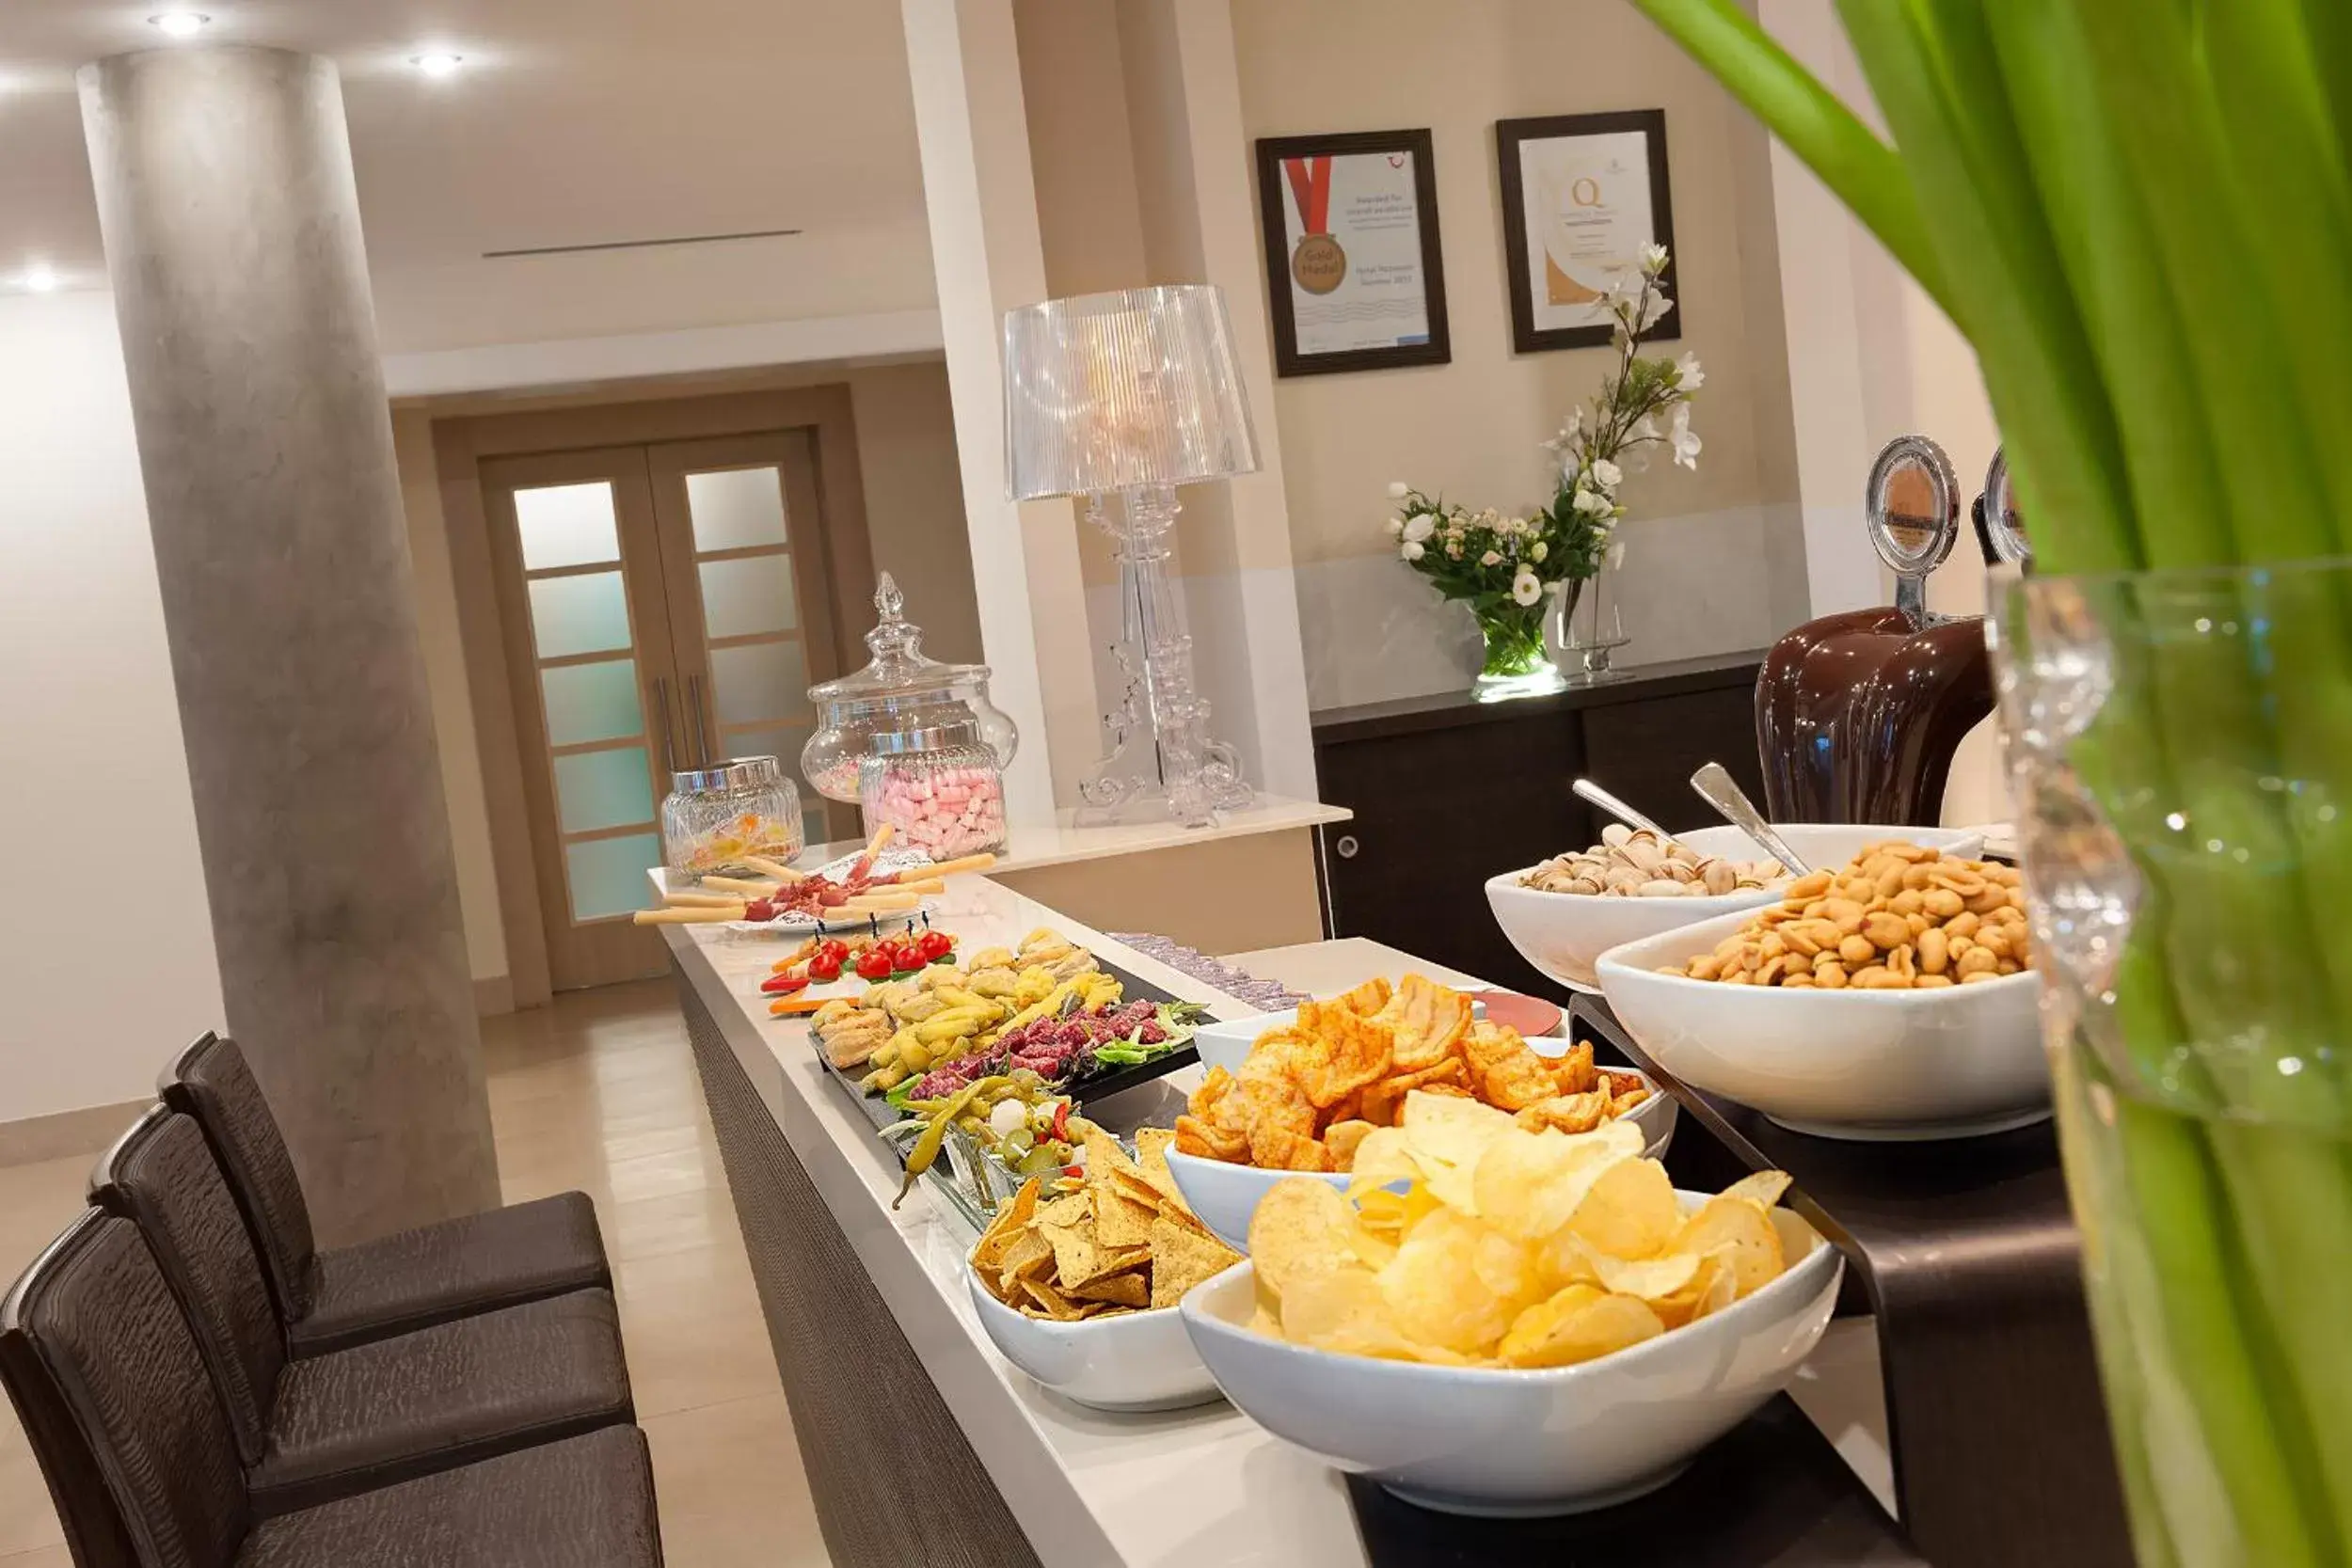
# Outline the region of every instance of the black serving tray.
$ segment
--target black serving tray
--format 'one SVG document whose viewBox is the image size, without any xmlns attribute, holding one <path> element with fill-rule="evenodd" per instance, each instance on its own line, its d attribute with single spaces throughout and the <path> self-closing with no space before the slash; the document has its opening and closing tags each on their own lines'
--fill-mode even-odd
<svg viewBox="0 0 2352 1568">
<path fill-rule="evenodd" d="M 1466 1517 L 1432 1512 L 1400 1499 L 1362 1476 L 1347 1477 L 1348 1497 L 1371 1568 L 1447 1568 L 1527 1563 L 1566 1568 L 1925 1568 L 1929 1560 L 1909 1544 L 1836 1451 L 1786 1395 L 1777 1395 L 1746 1421 L 1701 1452 L 1684 1473 L 1656 1492 L 1616 1506 L 1583 1513 L 1534 1519 Z"/>
<path fill-rule="evenodd" d="M 1649 1059 L 1601 998 L 1579 995 L 1570 1006 L 1570 1034 L 1639 1065 L 1683 1106 L 1683 1129 L 1668 1160 L 1708 1148 L 1742 1170 L 1783 1169 L 1795 1180 L 1787 1201 L 1847 1256 L 1847 1295 L 1877 1319 L 1898 1500 L 1908 1539 L 1939 1568 L 2010 1568 L 2048 1562 L 2073 1568 L 2129 1568 L 2132 1558 L 2082 1288 L 2079 1248 L 2050 1122 L 1987 1136 L 1913 1143 L 1863 1143 L 1816 1137 L 1784 1129 L 1749 1108 L 1681 1084 Z"/>
<path fill-rule="evenodd" d="M 1199 1062 L 1198 1049 L 1188 1042 L 1157 1058 L 1061 1087 L 1076 1106 L 1087 1105 L 1157 1079 L 1181 1067 Z M 823 1068 L 879 1131 L 904 1118 L 882 1096 L 865 1094 L 857 1085 L 862 1070 L 846 1072 L 834 1068 L 811 1033 L 810 1043 Z M 1123 999 L 1167 1003 L 1184 1000 L 1158 986 L 1098 957 L 1096 967 L 1121 983 Z M 907 1150 L 894 1147 L 903 1164 Z"/>
</svg>

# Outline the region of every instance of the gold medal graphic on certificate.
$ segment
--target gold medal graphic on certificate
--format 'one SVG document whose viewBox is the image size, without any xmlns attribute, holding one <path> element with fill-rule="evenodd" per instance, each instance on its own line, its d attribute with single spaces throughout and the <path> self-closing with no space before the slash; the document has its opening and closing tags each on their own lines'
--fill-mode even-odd
<svg viewBox="0 0 2352 1568">
<path fill-rule="evenodd" d="M 1345 278 L 1348 263 L 1344 250 L 1327 230 L 1332 158 L 1324 157 L 1284 159 L 1283 169 L 1296 204 L 1303 233 L 1292 251 L 1290 271 L 1297 286 L 1312 295 L 1332 293 Z"/>
</svg>

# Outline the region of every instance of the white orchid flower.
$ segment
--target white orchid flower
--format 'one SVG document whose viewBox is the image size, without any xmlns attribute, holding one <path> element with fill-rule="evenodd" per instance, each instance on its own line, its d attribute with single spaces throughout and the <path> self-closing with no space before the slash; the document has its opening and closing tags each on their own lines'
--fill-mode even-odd
<svg viewBox="0 0 2352 1568">
<path fill-rule="evenodd" d="M 1703 445 L 1701 438 L 1690 429 L 1690 412 L 1688 404 L 1676 405 L 1671 439 L 1676 465 L 1694 469 Z"/>
<path fill-rule="evenodd" d="M 1666 245 L 1654 243 L 1645 246 L 1641 256 L 1641 264 L 1643 271 L 1653 277 L 1661 275 L 1667 263 L 1669 254 Z"/>
<path fill-rule="evenodd" d="M 1540 598 L 1543 592 L 1541 581 L 1532 569 L 1522 566 L 1513 580 L 1511 591 L 1513 600 L 1523 607 L 1533 607 Z"/>
<path fill-rule="evenodd" d="M 1661 438 L 1662 433 L 1652 415 L 1645 413 L 1628 433 L 1628 442 L 1642 442 L 1656 441 Z"/>
<path fill-rule="evenodd" d="M 1410 494 L 1410 487 L 1403 482 L 1391 482 L 1387 487 L 1387 495 L 1391 499 L 1403 499 Z"/>
<path fill-rule="evenodd" d="M 1502 557 L 1501 553 L 1490 549 L 1483 554 L 1480 559 L 1480 565 L 1490 567 L 1501 563 Z"/>
<path fill-rule="evenodd" d="M 1401 546 L 1402 559 L 1408 562 L 1422 560 L 1425 553 L 1425 546 L 1418 541 L 1408 541 Z"/>
<path fill-rule="evenodd" d="M 1641 330 L 1645 333 L 1657 325 L 1672 308 L 1673 302 L 1661 290 L 1649 294 L 1644 309 L 1641 324 Z"/>
<path fill-rule="evenodd" d="M 1591 477 L 1604 491 L 1614 491 L 1623 482 L 1624 477 L 1622 469 L 1614 463 L 1605 458 L 1594 460 L 1591 466 Z"/>
<path fill-rule="evenodd" d="M 1684 393 L 1695 392 L 1704 386 L 1706 377 L 1700 361 L 1694 353 L 1686 352 L 1677 360 L 1677 388 Z"/>
<path fill-rule="evenodd" d="M 1436 531 L 1437 521 L 1433 515 L 1426 513 L 1417 513 L 1406 520 L 1401 531 L 1401 536 L 1408 546 L 1418 546 Z"/>
</svg>

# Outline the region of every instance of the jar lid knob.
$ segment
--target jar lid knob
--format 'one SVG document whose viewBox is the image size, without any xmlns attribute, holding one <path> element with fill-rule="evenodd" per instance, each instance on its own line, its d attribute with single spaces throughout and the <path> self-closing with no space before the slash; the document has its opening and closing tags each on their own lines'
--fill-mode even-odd
<svg viewBox="0 0 2352 1568">
<path fill-rule="evenodd" d="M 880 575 L 877 591 L 872 600 L 884 622 L 896 622 L 900 619 L 904 599 L 891 574 L 885 570 Z"/>
</svg>

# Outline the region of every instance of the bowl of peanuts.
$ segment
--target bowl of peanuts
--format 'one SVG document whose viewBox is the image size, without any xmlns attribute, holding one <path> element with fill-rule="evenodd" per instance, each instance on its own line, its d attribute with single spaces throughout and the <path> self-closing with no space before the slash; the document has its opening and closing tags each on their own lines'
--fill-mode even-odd
<svg viewBox="0 0 2352 1568">
<path fill-rule="evenodd" d="M 2049 1116 L 2049 1079 L 2038 1030 L 2039 976 L 2033 973 L 2022 888 L 2015 868 L 1950 855 L 1918 843 L 1892 840 L 1868 845 L 1842 867 L 1790 881 L 1776 902 L 1612 948 L 1597 966 L 1608 1002 L 1638 1044 L 1664 1071 L 1694 1088 L 1736 1101 L 1795 1131 L 1844 1139 L 1903 1140 L 1980 1135 L 2027 1125 Z"/>
<path fill-rule="evenodd" d="M 1730 912 L 1760 909 L 1779 899 L 1788 879 L 1766 850 L 1736 827 L 1719 826 L 1680 832 L 1665 843 L 1612 824 L 1599 845 L 1488 879 L 1484 890 L 1495 920 L 1517 950 L 1546 977 L 1573 990 L 1597 995 L 1600 989 L 1596 964 L 1608 949 Z M 1882 825 L 1775 824 L 1791 852 L 1813 865 L 1843 865 L 1864 847 L 1904 831 Z M 1980 851 L 1983 835 L 1969 830 L 1919 829 L 1917 842 L 1959 856 Z M 1570 875 L 1596 860 L 1641 865 L 1641 874 L 1598 881 Z"/>
</svg>

